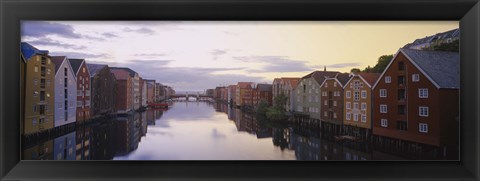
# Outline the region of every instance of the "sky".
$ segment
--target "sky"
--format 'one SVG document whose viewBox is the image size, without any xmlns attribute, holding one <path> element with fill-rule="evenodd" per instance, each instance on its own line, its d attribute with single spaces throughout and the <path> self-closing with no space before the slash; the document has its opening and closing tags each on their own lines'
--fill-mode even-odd
<svg viewBox="0 0 480 181">
<path fill-rule="evenodd" d="M 21 25 L 21 39 L 41 50 L 49 50 L 51 55 L 85 59 L 87 63 L 104 64 L 115 67 L 128 67 L 137 72 L 143 79 L 153 79 L 163 84 L 171 86 L 177 91 L 202 91 L 219 86 L 233 85 L 241 81 L 264 83 L 272 83 L 275 77 L 301 77 L 315 70 L 323 70 L 325 66 L 328 71 L 348 72 L 353 68 L 364 68 L 369 65 L 374 66 L 381 55 L 395 54 L 399 48 L 417 39 L 454 29 L 459 27 L 458 21 L 23 21 Z"/>
</svg>

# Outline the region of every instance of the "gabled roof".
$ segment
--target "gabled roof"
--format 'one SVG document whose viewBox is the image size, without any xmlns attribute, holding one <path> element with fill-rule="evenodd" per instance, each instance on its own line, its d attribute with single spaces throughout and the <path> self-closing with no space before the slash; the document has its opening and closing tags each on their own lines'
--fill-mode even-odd
<svg viewBox="0 0 480 181">
<path fill-rule="evenodd" d="M 81 66 L 84 61 L 84 59 L 69 59 L 71 58 L 68 59 L 71 65 L 73 70 L 76 74 L 77 75 Z"/>
<path fill-rule="evenodd" d="M 237 86 L 239 86 L 241 88 L 250 88 L 253 86 L 251 85 L 255 83 L 252 82 L 238 82 Z"/>
<path fill-rule="evenodd" d="M 302 77 L 302 79 L 308 78 L 312 78 L 311 77 L 320 85 L 323 83 L 326 78 L 335 76 L 338 72 L 339 73 L 341 72 L 333 71 L 315 71 L 311 73 L 306 75 L 307 76 Z"/>
<path fill-rule="evenodd" d="M 460 58 L 459 53 L 453 52 L 431 51 L 408 49 L 403 48 L 398 50 L 398 51 L 382 73 L 380 77 L 382 77 L 396 59 L 396 58 L 400 53 L 406 56 L 407 59 L 418 69 L 438 88 L 451 88 L 458 89 L 460 84 Z M 378 83 L 380 79 L 378 79 L 373 87 L 375 88 Z"/>
<path fill-rule="evenodd" d="M 356 74 L 362 78 L 360 79 L 362 79 L 367 83 L 369 87 L 372 87 L 378 79 L 379 78 L 381 74 L 379 73 L 369 73 L 361 72 Z"/>
<path fill-rule="evenodd" d="M 21 42 L 21 53 L 25 59 L 25 61 L 27 61 L 33 56 L 36 54 L 44 55 L 48 55 L 49 51 L 45 50 L 39 50 L 33 46 L 28 43 L 24 42 Z"/>
<path fill-rule="evenodd" d="M 131 76 L 130 72 L 126 71 L 128 70 L 120 69 L 110 69 L 110 72 L 113 73 L 117 80 L 128 80 Z"/>
<path fill-rule="evenodd" d="M 86 64 L 90 74 L 90 77 L 93 77 L 105 67 L 108 67 L 108 65 L 104 64 L 92 64 L 88 63 Z"/>
<path fill-rule="evenodd" d="M 51 60 L 55 65 L 55 73 L 59 71 L 58 70 L 63 62 L 66 58 L 66 56 L 53 56 L 52 55 Z"/>
<path fill-rule="evenodd" d="M 431 43 L 437 40 L 441 39 L 456 38 L 460 36 L 460 29 L 458 28 L 444 32 L 435 34 L 435 35 L 428 36 L 424 38 L 416 39 L 415 41 L 404 46 L 403 48 L 410 48 L 410 47 L 419 45 L 427 43 Z"/>
<path fill-rule="evenodd" d="M 257 84 L 257 90 L 262 91 L 271 91 L 272 89 L 272 84 Z"/>
<path fill-rule="evenodd" d="M 460 88 L 460 57 L 459 53 L 453 52 L 431 51 L 427 51 L 407 49 L 401 49 L 400 51 L 405 54 L 408 59 L 412 61 L 414 65 L 418 68 L 429 78 L 437 85 L 437 88 Z"/>
<path fill-rule="evenodd" d="M 126 67 L 110 67 L 111 71 L 113 69 L 119 69 L 127 71 L 131 77 L 135 77 L 136 74 L 139 75 L 138 73 L 131 69 Z"/>
<path fill-rule="evenodd" d="M 350 79 L 351 78 L 349 73 L 340 73 L 338 74 L 337 74 L 335 78 L 338 80 L 342 87 L 347 83 Z"/>
</svg>

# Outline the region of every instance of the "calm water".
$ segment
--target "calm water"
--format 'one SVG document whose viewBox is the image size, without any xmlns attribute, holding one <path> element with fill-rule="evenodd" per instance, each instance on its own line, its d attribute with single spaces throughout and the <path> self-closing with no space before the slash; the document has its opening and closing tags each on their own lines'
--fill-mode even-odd
<svg viewBox="0 0 480 181">
<path fill-rule="evenodd" d="M 173 102 L 171 107 L 167 110 L 150 110 L 127 117 L 119 117 L 77 128 L 73 131 L 54 138 L 44 138 L 26 143 L 23 148 L 22 159 L 84 160 L 239 160 L 401 160 L 406 158 L 405 153 L 398 153 L 394 150 L 384 149 L 373 149 L 368 144 L 356 143 L 340 143 L 322 138 L 318 128 L 307 125 L 295 125 L 283 124 L 261 120 L 257 120 L 255 114 L 248 114 L 222 104 L 215 104 L 199 101 L 201 102 Z M 424 153 L 406 154 L 412 159 L 428 159 Z"/>
</svg>

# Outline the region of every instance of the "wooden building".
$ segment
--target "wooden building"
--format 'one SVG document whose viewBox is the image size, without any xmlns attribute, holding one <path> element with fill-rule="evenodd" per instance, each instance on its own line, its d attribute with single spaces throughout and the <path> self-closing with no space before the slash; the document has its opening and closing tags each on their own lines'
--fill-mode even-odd
<svg viewBox="0 0 480 181">
<path fill-rule="evenodd" d="M 90 117 L 98 117 L 116 113 L 117 89 L 117 80 L 114 75 L 110 71 L 108 65 L 97 64 L 93 64 L 87 63 L 87 65 L 90 75 L 91 94 L 90 99 L 91 99 L 90 110 Z"/>
<path fill-rule="evenodd" d="M 22 75 L 22 82 L 21 86 L 22 94 L 22 109 L 21 134 L 28 135 L 48 130 L 54 128 L 54 112 L 55 108 L 54 99 L 55 93 L 54 89 L 55 83 L 55 65 L 51 60 L 51 58 L 48 54 L 49 52 L 45 50 L 40 50 L 27 43 L 21 42 L 21 64 L 23 64 Z"/>
<path fill-rule="evenodd" d="M 131 98 L 136 95 L 133 92 L 133 77 L 131 77 L 129 72 L 127 70 L 121 69 L 110 69 L 110 70 L 114 75 L 117 81 L 117 87 L 116 106 L 116 110 L 118 114 L 125 114 L 135 110 L 135 105 L 134 100 L 136 99 Z"/>
<path fill-rule="evenodd" d="M 320 103 L 320 116 L 322 132 L 326 135 L 330 135 L 330 136 L 342 134 L 343 120 L 343 113 L 344 109 L 343 107 L 344 99 L 343 88 L 350 78 L 350 75 L 347 73 L 339 73 L 325 78 L 324 82 L 320 86 L 320 90 L 321 94 Z"/>
<path fill-rule="evenodd" d="M 386 68 L 374 86 L 374 98 L 373 133 L 381 143 L 386 139 L 393 140 L 398 146 L 409 145 L 403 143 L 411 143 L 427 145 L 431 145 L 442 148 L 439 152 L 445 154 L 449 149 L 458 152 L 459 124 L 459 110 L 460 58 L 459 53 L 453 52 L 427 51 L 407 49 L 400 49 Z"/>
<path fill-rule="evenodd" d="M 82 123 L 90 119 L 90 107 L 91 101 L 90 97 L 91 93 L 90 74 L 88 68 L 84 59 L 68 59 L 71 65 L 76 77 L 77 83 L 77 89 L 76 93 L 77 97 L 76 108 L 76 117 L 77 123 Z"/>
<path fill-rule="evenodd" d="M 55 96 L 54 126 L 58 127 L 76 122 L 77 102 L 77 90 L 76 77 L 75 73 L 72 68 L 68 59 L 66 56 L 52 56 L 52 61 L 55 65 Z"/>
<path fill-rule="evenodd" d="M 372 88 L 375 83 L 380 75 L 379 73 L 365 73 L 361 73 L 351 74 L 351 79 L 345 84 L 344 89 L 344 105 L 343 124 L 344 134 L 365 140 L 370 138 L 372 133 L 372 115 L 373 101 Z"/>
</svg>

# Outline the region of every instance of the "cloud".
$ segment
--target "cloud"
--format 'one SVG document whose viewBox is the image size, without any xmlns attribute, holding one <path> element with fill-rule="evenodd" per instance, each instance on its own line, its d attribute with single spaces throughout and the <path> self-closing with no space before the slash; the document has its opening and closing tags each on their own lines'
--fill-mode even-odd
<svg viewBox="0 0 480 181">
<path fill-rule="evenodd" d="M 226 54 L 228 50 L 226 50 L 216 49 L 211 52 L 211 54 L 215 57 L 212 59 L 217 60 L 219 56 Z"/>
<path fill-rule="evenodd" d="M 142 53 L 138 54 L 134 54 L 133 56 L 146 57 L 152 57 L 165 56 L 169 54 L 166 53 Z"/>
<path fill-rule="evenodd" d="M 250 69 L 249 72 L 253 73 L 276 72 L 298 72 L 311 71 L 315 69 L 314 66 L 309 66 L 307 65 L 307 61 L 295 60 L 291 59 L 290 60 L 288 56 L 241 56 L 239 57 L 232 57 L 236 60 L 240 60 L 239 61 L 251 63 L 254 62 L 259 63 L 263 63 L 267 65 L 265 65 L 259 69 Z"/>
<path fill-rule="evenodd" d="M 123 31 L 128 32 L 132 32 L 144 34 L 150 34 L 150 35 L 155 33 L 155 31 L 151 29 L 147 28 L 132 29 L 127 27 L 128 28 L 124 28 Z"/>
<path fill-rule="evenodd" d="M 153 79 L 160 83 L 172 86 L 178 91 L 202 91 L 206 89 L 213 88 L 222 84 L 226 85 L 235 84 L 241 81 L 262 82 L 264 78 L 260 77 L 237 74 L 227 74 L 217 75 L 213 73 L 217 72 L 246 69 L 242 67 L 230 68 L 210 68 L 188 67 L 168 67 L 166 66 L 171 60 L 162 60 L 158 62 L 150 61 L 151 60 L 145 61 L 140 60 L 135 62 L 131 61 L 127 63 L 109 63 L 108 66 L 128 67 L 139 73 L 142 78 L 149 79 Z"/>
<path fill-rule="evenodd" d="M 56 35 L 67 38 L 72 38 L 77 39 L 82 37 L 81 35 L 74 32 L 74 28 L 71 26 L 58 23 L 54 23 L 42 21 L 25 21 L 27 22 L 22 22 L 21 27 L 21 32 L 22 36 L 41 37 L 43 37 L 49 35 Z"/>
<path fill-rule="evenodd" d="M 40 38 L 36 40 L 30 41 L 27 42 L 35 46 L 51 46 L 62 47 L 68 49 L 85 49 L 88 47 L 81 45 L 77 45 L 65 43 L 62 43 L 58 41 L 53 40 L 49 38 L 43 37 Z"/>
<path fill-rule="evenodd" d="M 101 35 L 107 38 L 115 38 L 119 37 L 115 34 L 111 32 L 104 32 L 106 33 L 102 33 Z"/>
<path fill-rule="evenodd" d="M 73 52 L 61 52 L 55 51 L 57 52 L 50 52 L 51 55 L 56 56 L 67 56 L 69 58 L 78 58 L 82 59 L 95 58 L 106 58 L 110 57 L 106 54 L 93 54 L 89 53 Z"/>
</svg>

